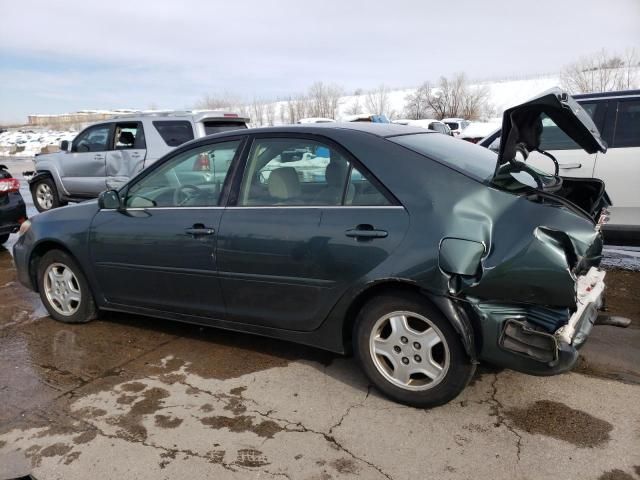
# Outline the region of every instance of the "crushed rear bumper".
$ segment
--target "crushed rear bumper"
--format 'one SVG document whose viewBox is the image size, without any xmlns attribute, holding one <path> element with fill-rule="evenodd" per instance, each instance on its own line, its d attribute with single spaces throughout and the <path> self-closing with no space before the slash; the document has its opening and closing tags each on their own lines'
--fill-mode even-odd
<svg viewBox="0 0 640 480">
<path fill-rule="evenodd" d="M 481 351 L 480 358 L 495 364 L 534 375 L 552 375 L 571 370 L 578 358 L 578 350 L 584 343 L 588 337 L 598 316 L 598 312 L 603 306 L 605 272 L 592 266 L 586 274 L 576 279 L 576 310 L 563 320 L 560 312 L 545 311 L 546 315 L 556 314 L 558 320 L 563 322 L 559 328 L 550 331 L 540 327 L 542 314 L 536 310 L 524 310 L 503 306 L 482 307 L 478 309 L 484 342 Z M 494 337 L 497 343 L 491 342 Z"/>
</svg>

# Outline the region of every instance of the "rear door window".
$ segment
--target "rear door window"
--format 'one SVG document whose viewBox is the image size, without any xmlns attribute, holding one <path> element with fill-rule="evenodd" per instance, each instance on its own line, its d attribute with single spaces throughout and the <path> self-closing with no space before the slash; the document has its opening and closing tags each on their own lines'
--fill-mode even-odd
<svg viewBox="0 0 640 480">
<path fill-rule="evenodd" d="M 168 146 L 175 147 L 194 139 L 194 134 L 192 126 L 189 121 L 173 121 L 154 121 L 153 124 L 157 131 Z"/>
<path fill-rule="evenodd" d="M 142 124 L 139 122 L 129 122 L 125 123 L 116 123 L 114 138 L 115 143 L 114 148 L 116 150 L 131 149 L 145 149 L 146 146 Z"/>
<path fill-rule="evenodd" d="M 640 146 L 640 99 L 632 99 L 630 100 L 622 100 L 618 102 L 617 108 L 616 121 L 612 147 L 635 147 Z"/>
<path fill-rule="evenodd" d="M 384 194 L 352 165 L 350 161 L 338 151 L 330 146 L 317 141 L 298 138 L 255 139 L 248 159 L 240 191 L 239 206 L 297 206 L 390 205 Z"/>
</svg>

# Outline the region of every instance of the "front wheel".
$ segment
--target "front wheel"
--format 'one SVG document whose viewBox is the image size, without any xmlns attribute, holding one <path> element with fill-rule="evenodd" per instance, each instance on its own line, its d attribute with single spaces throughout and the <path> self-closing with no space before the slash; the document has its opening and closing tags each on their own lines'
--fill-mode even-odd
<svg viewBox="0 0 640 480">
<path fill-rule="evenodd" d="M 52 318 L 65 323 L 86 323 L 96 317 L 96 309 L 92 294 L 86 279 L 78 264 L 69 254 L 60 250 L 51 250 L 44 255 L 38 264 L 37 279 L 40 296 L 43 303 Z"/>
<path fill-rule="evenodd" d="M 52 178 L 43 178 L 31 186 L 32 197 L 36 208 L 39 212 L 47 211 L 64 205 L 64 203 L 60 201 L 55 183 Z"/>
<path fill-rule="evenodd" d="M 385 295 L 372 299 L 361 309 L 356 322 L 354 339 L 356 355 L 365 373 L 375 386 L 386 395 L 394 400 L 407 405 L 422 408 L 441 405 L 453 399 L 465 388 L 475 369 L 464 349 L 462 342 L 450 323 L 441 313 L 418 294 L 400 293 L 393 295 Z"/>
</svg>

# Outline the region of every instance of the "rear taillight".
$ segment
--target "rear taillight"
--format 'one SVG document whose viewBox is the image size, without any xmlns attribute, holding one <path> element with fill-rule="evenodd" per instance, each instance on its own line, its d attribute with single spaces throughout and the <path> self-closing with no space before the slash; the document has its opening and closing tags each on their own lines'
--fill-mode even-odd
<svg viewBox="0 0 640 480">
<path fill-rule="evenodd" d="M 14 178 L 6 178 L 4 179 L 0 179 L 0 193 L 17 192 L 19 191 L 20 185 L 19 181 Z"/>
<path fill-rule="evenodd" d="M 210 169 L 210 163 L 209 156 L 207 153 L 203 153 L 198 156 L 194 163 L 193 170 L 196 171 L 209 171 Z"/>
<path fill-rule="evenodd" d="M 232 113 L 225 113 L 223 116 L 225 117 L 238 118 L 238 114 Z"/>
</svg>

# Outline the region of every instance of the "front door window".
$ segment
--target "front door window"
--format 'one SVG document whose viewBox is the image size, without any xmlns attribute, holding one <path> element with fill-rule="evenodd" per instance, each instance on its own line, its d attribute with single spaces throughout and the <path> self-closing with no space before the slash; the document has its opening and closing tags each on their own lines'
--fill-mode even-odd
<svg viewBox="0 0 640 480">
<path fill-rule="evenodd" d="M 175 207 L 205 207 L 218 206 L 224 182 L 234 157 L 240 144 L 240 139 L 226 142 L 198 147 L 180 154 L 160 167 L 156 169 L 136 183 L 128 190 L 126 198 L 126 206 L 132 208 Z"/>
</svg>

